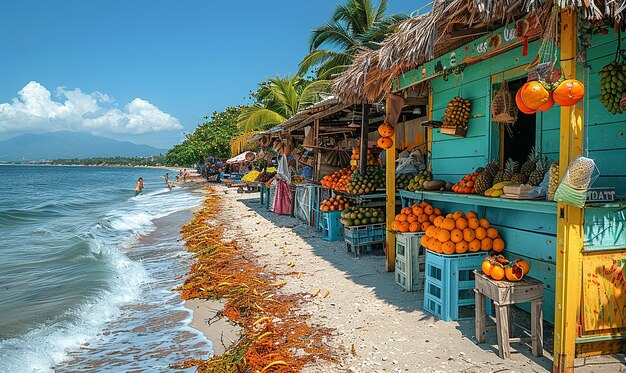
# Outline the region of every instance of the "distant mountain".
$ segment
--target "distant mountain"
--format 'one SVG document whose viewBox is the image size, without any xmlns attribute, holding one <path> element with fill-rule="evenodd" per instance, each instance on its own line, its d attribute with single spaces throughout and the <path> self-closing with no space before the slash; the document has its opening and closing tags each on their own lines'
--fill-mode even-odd
<svg viewBox="0 0 626 373">
<path fill-rule="evenodd" d="M 116 156 L 125 157 L 144 157 L 161 154 L 165 154 L 167 150 L 145 145 L 141 145 L 125 141 L 120 141 L 78 132 L 68 132 L 62 131 L 43 134 L 24 134 L 8 140 L 0 141 L 0 162 L 39 161 L 44 160 L 97 157 L 112 157 Z"/>
</svg>

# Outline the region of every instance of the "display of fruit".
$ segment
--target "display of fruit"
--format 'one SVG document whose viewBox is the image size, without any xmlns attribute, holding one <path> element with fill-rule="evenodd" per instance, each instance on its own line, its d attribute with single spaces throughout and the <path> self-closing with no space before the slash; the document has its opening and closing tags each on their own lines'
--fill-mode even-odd
<svg viewBox="0 0 626 373">
<path fill-rule="evenodd" d="M 260 174 L 261 173 L 257 170 L 251 170 L 242 177 L 241 180 L 245 182 L 252 182 L 257 181 L 257 179 Z"/>
<path fill-rule="evenodd" d="M 346 191 L 351 194 L 359 195 L 373 192 L 380 188 L 385 188 L 385 176 L 382 168 L 377 165 L 369 165 L 367 167 L 365 175 L 361 175 L 359 171 L 354 171 L 351 176 L 349 181 L 346 185 Z"/>
<path fill-rule="evenodd" d="M 350 180 L 351 175 L 353 171 L 351 169 L 346 167 L 338 171 L 333 173 L 334 174 L 324 176 L 320 181 L 321 185 L 327 188 L 345 192 L 346 190 L 346 186 Z"/>
<path fill-rule="evenodd" d="M 350 163 L 351 158 L 349 153 L 344 151 L 330 151 L 325 154 L 323 158 L 326 163 L 331 166 L 338 167 L 347 167 Z"/>
<path fill-rule="evenodd" d="M 432 172 L 425 170 L 421 170 L 423 171 L 419 171 L 417 175 L 412 177 L 409 181 L 408 185 L 406 187 L 407 190 L 412 191 L 418 191 L 425 190 L 423 185 L 425 181 L 429 181 L 432 180 Z"/>
<path fill-rule="evenodd" d="M 543 156 L 537 161 L 535 170 L 531 173 L 528 179 L 528 184 L 534 186 L 538 186 L 543 180 L 545 175 L 548 170 L 548 168 L 550 161 L 547 157 Z"/>
<path fill-rule="evenodd" d="M 576 105 L 584 97 L 585 89 L 584 85 L 579 81 L 575 79 L 568 79 L 563 81 L 553 90 L 552 95 L 553 101 L 563 107 L 566 107 Z M 625 78 L 621 73 L 619 76 L 616 74 L 614 80 L 611 74 L 611 83 L 614 83 L 616 88 L 623 87 Z M 609 85 L 613 88 L 613 84 Z M 620 97 L 621 99 L 621 92 Z"/>
<path fill-rule="evenodd" d="M 524 104 L 521 98 L 521 90 L 518 90 L 516 94 L 516 103 L 518 108 L 522 113 L 530 115 L 536 113 L 537 109 L 534 109 L 529 107 Z"/>
<path fill-rule="evenodd" d="M 267 182 L 271 180 L 271 179 L 275 177 L 276 173 L 275 171 L 273 172 L 264 171 L 259 174 L 256 180 L 256 181 L 261 182 Z"/>
<path fill-rule="evenodd" d="M 480 169 L 471 174 L 467 174 L 457 183 L 452 187 L 452 191 L 456 193 L 469 194 L 474 193 L 475 189 L 475 183 L 480 173 Z"/>
<path fill-rule="evenodd" d="M 414 176 L 410 174 L 402 173 L 404 174 L 396 174 L 396 179 L 395 186 L 396 184 L 396 189 L 403 189 L 407 188 L 411 180 L 413 180 Z"/>
<path fill-rule="evenodd" d="M 474 191 L 476 194 L 483 195 L 485 191 L 491 187 L 494 183 L 494 178 L 498 170 L 497 160 L 494 160 L 488 164 L 484 169 L 480 171 L 475 181 L 474 186 Z"/>
<path fill-rule="evenodd" d="M 345 226 L 354 226 L 363 225 L 384 223 L 385 219 L 383 210 L 378 208 L 348 207 L 341 212 L 341 217 L 340 222 Z"/>
<path fill-rule="evenodd" d="M 467 99 L 463 99 L 457 95 L 448 103 L 446 108 L 442 119 L 444 126 L 450 126 L 466 128 L 468 122 L 470 118 L 471 108 L 471 101 Z"/>
<path fill-rule="evenodd" d="M 437 208 L 436 208 L 423 201 L 418 204 L 414 204 L 409 207 L 404 207 L 394 218 L 394 220 L 391 225 L 391 230 L 397 232 L 403 233 L 412 232 L 410 233 L 425 231 L 431 226 L 437 217 L 441 215 L 441 211 Z"/>
<path fill-rule="evenodd" d="M 512 181 L 503 181 L 496 184 L 495 184 L 490 188 L 485 191 L 483 195 L 487 197 L 499 197 L 504 194 L 503 188 L 506 186 L 519 184 Z"/>
<path fill-rule="evenodd" d="M 461 211 L 457 211 L 452 214 L 437 216 L 432 220 L 432 225 L 428 226 L 425 231 L 425 235 L 421 240 L 421 245 L 432 251 L 445 254 L 461 254 L 467 252 L 490 251 L 501 252 L 505 247 L 505 243 L 496 228 L 490 226 L 490 222 L 484 218 L 479 219 L 476 213 L 472 211 L 465 213 Z"/>
<path fill-rule="evenodd" d="M 547 196 L 547 200 L 552 201 L 554 200 L 554 196 L 559 184 L 559 164 L 555 160 L 550 167 L 549 172 L 549 182 Z"/>
<path fill-rule="evenodd" d="M 614 60 L 609 64 L 603 67 L 599 74 L 601 78 L 600 83 L 600 94 L 599 99 L 603 106 L 612 114 L 621 114 L 626 108 L 621 106 L 620 102 L 622 98 L 622 94 L 626 88 L 626 64 Z"/>
<path fill-rule="evenodd" d="M 520 281 L 530 270 L 530 264 L 524 260 L 519 258 L 513 261 L 510 261 L 501 255 L 488 255 L 482 263 L 481 268 L 482 272 L 493 279 L 499 281 L 505 279 L 512 282 Z"/>
<path fill-rule="evenodd" d="M 321 203 L 320 208 L 322 212 L 342 211 L 346 208 L 350 207 L 350 203 L 348 199 L 340 196 L 335 196 L 337 197 L 332 197 L 328 199 L 324 199 Z"/>
<path fill-rule="evenodd" d="M 360 148 L 357 147 L 352 149 L 352 153 L 350 162 L 350 166 L 352 170 L 357 170 L 360 166 Z M 368 148 L 367 153 L 367 165 L 373 165 L 377 164 L 377 162 L 375 158 L 371 155 L 371 152 Z"/>
</svg>

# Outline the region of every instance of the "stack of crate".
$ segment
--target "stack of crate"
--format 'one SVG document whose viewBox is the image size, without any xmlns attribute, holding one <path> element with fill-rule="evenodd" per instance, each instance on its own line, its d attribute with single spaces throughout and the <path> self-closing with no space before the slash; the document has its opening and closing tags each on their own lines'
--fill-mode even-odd
<svg viewBox="0 0 626 373">
<path fill-rule="evenodd" d="M 396 248 L 395 271 L 395 282 L 407 291 L 414 291 L 423 290 L 425 278 L 425 254 L 424 249 L 420 243 L 421 237 L 425 234 L 422 232 L 414 233 L 400 233 L 396 234 Z"/>
<path fill-rule="evenodd" d="M 373 251 L 376 246 L 380 246 L 381 250 L 383 247 L 386 239 L 385 232 L 385 223 L 380 223 L 378 224 L 374 224 L 355 226 L 346 226 L 344 229 L 344 236 L 348 252 L 352 251 L 357 258 L 362 253 Z"/>
</svg>

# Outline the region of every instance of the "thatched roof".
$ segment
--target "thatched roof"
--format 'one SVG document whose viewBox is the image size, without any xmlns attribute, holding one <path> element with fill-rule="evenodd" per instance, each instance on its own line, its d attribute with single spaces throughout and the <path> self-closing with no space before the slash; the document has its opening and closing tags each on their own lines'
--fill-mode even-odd
<svg viewBox="0 0 626 373">
<path fill-rule="evenodd" d="M 528 14 L 535 15 L 542 19 L 548 16 L 554 4 L 564 9 L 577 9 L 584 18 L 595 20 L 606 18 L 620 18 L 622 13 L 626 8 L 626 0 L 443 0 L 434 0 L 430 11 L 426 14 L 404 20 L 394 26 L 395 32 L 384 41 L 380 49 L 364 51 L 356 56 L 352 65 L 335 79 L 333 86 L 334 93 L 346 103 L 374 102 L 380 101 L 391 88 L 393 79 L 399 75 L 424 63 L 472 41 L 490 31 Z M 457 37 L 451 37 L 456 31 Z"/>
</svg>

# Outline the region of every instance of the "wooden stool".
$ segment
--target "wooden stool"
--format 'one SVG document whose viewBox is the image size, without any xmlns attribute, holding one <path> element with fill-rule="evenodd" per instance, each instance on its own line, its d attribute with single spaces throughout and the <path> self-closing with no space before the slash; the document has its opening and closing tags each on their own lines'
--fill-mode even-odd
<svg viewBox="0 0 626 373">
<path fill-rule="evenodd" d="M 543 350 L 543 323 L 542 319 L 543 289 L 543 283 L 525 276 L 520 282 L 497 281 L 488 277 L 480 271 L 475 270 L 475 330 L 478 343 L 485 343 L 485 297 L 489 297 L 494 301 L 496 312 L 496 320 L 499 354 L 500 358 L 510 358 L 510 342 L 531 342 L 533 356 L 542 356 Z M 531 302 L 531 338 L 509 338 L 513 331 L 513 321 L 511 315 L 511 310 L 514 304 Z"/>
</svg>

